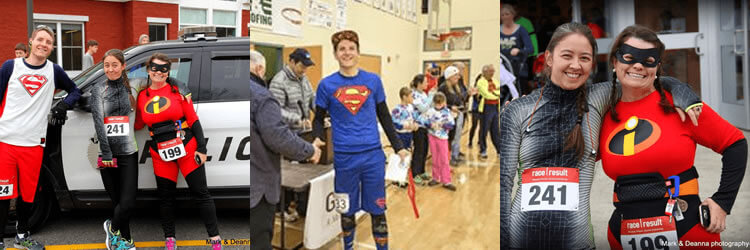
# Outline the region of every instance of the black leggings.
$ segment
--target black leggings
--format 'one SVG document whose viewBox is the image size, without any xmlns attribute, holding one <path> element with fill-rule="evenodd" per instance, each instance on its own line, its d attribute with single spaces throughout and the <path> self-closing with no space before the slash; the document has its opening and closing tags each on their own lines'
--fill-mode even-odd
<svg viewBox="0 0 750 250">
<path fill-rule="evenodd" d="M 129 155 L 118 155 L 113 158 L 117 158 L 117 168 L 105 168 L 100 170 L 101 177 L 105 188 L 111 199 L 114 208 L 111 227 L 113 232 L 119 230 L 122 236 L 126 239 L 131 239 L 131 234 L 129 224 L 132 211 L 135 206 L 135 200 L 138 187 L 138 159 L 137 152 Z"/>
<path fill-rule="evenodd" d="M 31 215 L 33 203 L 24 202 L 22 196 L 20 191 L 16 200 L 16 205 L 17 223 L 16 225 L 17 233 L 28 233 L 29 231 L 28 221 Z M 0 200 L 0 240 L 2 240 L 7 222 L 10 205 L 10 199 L 5 200 Z M 40 194 L 40 186 L 37 186 L 37 190 L 36 192 L 35 199 L 39 198 Z M 42 174 L 40 174 L 40 180 L 38 185 L 42 185 L 41 178 Z"/>
<path fill-rule="evenodd" d="M 200 166 L 185 177 L 187 183 L 191 194 L 198 208 L 206 228 L 209 237 L 213 237 L 219 235 L 215 205 L 208 190 L 205 171 L 205 166 Z M 160 209 L 161 221 L 165 237 L 175 237 L 175 208 L 176 182 L 168 179 L 156 176 L 157 189 L 161 200 Z"/>
<path fill-rule="evenodd" d="M 473 144 L 473 140 L 476 130 L 478 123 L 479 125 L 479 121 L 481 118 L 481 114 L 477 111 L 479 110 L 474 110 L 476 111 L 471 111 L 471 125 L 469 135 L 469 140 L 468 145 L 472 145 Z"/>
<path fill-rule="evenodd" d="M 29 230 L 28 223 L 31 213 L 32 203 L 28 203 L 24 202 L 20 194 L 16 200 L 16 206 L 17 222 L 16 226 L 17 230 L 17 233 L 28 233 Z M 5 227 L 7 223 L 7 219 L 10 205 L 10 200 L 0 200 L 0 241 L 5 233 Z"/>
<path fill-rule="evenodd" d="M 414 151 L 412 159 L 411 166 L 412 175 L 415 177 L 424 173 L 425 173 L 425 169 L 426 157 L 428 150 L 428 143 L 427 130 L 421 127 L 416 131 L 414 131 Z"/>
</svg>

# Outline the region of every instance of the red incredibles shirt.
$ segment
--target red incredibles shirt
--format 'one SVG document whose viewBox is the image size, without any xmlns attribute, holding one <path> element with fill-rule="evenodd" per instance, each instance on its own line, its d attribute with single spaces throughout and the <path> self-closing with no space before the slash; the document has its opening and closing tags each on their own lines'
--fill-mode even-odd
<svg viewBox="0 0 750 250">
<path fill-rule="evenodd" d="M 713 110 L 705 104 L 700 115 L 697 128 L 689 121 L 682 122 L 678 114 L 674 113 L 665 113 L 658 104 L 660 97 L 659 92 L 655 91 L 646 97 L 640 100 L 632 102 L 619 102 L 615 107 L 620 119 L 619 123 L 614 121 L 609 113 L 605 116 L 601 131 L 599 148 L 602 160 L 604 172 L 613 180 L 620 176 L 642 173 L 658 172 L 665 178 L 678 174 L 691 168 L 694 162 L 696 143 L 709 148 L 718 153 L 722 153 L 726 148 L 744 137 L 741 131 L 722 118 Z M 667 100 L 672 103 L 672 94 L 666 93 Z"/>
<path fill-rule="evenodd" d="M 192 105 L 191 99 L 183 96 L 175 89 L 173 93 L 171 86 L 168 84 L 156 90 L 149 88 L 139 92 L 136 116 L 136 120 L 134 125 L 136 130 L 141 129 L 145 125 L 151 126 L 156 123 L 170 120 L 175 121 L 185 117 L 189 126 L 199 119 Z"/>
</svg>

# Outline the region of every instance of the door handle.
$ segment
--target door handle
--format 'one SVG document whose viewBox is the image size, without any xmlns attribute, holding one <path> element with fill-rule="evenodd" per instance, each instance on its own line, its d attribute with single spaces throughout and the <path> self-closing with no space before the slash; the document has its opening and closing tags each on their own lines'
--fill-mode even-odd
<svg viewBox="0 0 750 250">
<path fill-rule="evenodd" d="M 734 46 L 733 51 L 736 55 L 742 55 L 746 52 L 743 50 L 737 50 L 737 33 L 742 32 L 744 32 L 744 30 L 740 29 L 736 29 L 733 34 L 734 35 L 733 42 Z"/>
<path fill-rule="evenodd" d="M 695 37 L 694 39 L 695 43 L 695 49 L 694 47 L 695 53 L 699 56 L 705 55 L 704 54 L 704 53 L 700 51 L 700 47 L 698 43 L 699 38 L 700 39 L 703 39 L 704 35 L 702 33 L 698 33 Z"/>
</svg>

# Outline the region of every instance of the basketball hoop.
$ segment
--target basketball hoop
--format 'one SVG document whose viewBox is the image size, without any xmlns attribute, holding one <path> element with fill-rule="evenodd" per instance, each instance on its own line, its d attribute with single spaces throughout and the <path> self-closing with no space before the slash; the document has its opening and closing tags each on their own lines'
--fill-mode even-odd
<svg viewBox="0 0 750 250">
<path fill-rule="evenodd" d="M 456 36 L 462 36 L 466 34 L 466 32 L 462 31 L 448 31 L 450 32 L 440 33 L 439 35 L 439 39 L 441 42 L 445 42 L 448 38 Z"/>
<path fill-rule="evenodd" d="M 470 32 L 463 32 L 463 35 L 458 36 L 454 36 L 450 38 L 454 48 L 454 50 L 470 50 L 471 48 L 471 37 L 472 37 Z"/>
<path fill-rule="evenodd" d="M 439 34 L 439 41 L 443 43 L 448 45 L 446 48 L 450 47 L 454 50 L 467 50 L 471 48 L 471 33 L 466 31 L 462 31 L 454 31 L 442 33 Z"/>
</svg>

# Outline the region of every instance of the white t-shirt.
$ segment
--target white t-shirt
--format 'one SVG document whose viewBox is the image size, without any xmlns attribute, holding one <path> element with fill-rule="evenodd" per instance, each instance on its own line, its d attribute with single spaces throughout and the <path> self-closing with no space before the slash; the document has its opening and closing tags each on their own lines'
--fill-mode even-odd
<svg viewBox="0 0 750 250">
<path fill-rule="evenodd" d="M 69 90 L 69 94 L 65 101 L 71 104 L 79 98 L 80 92 L 60 67 L 48 61 L 36 69 L 24 63 L 23 58 L 17 58 L 5 63 L 0 70 L 0 97 L 5 97 L 0 107 L 0 142 L 17 146 L 44 146 L 49 112 L 52 106 L 54 93 L 57 86 Z M 56 75 L 60 77 L 65 79 L 56 79 Z"/>
</svg>

